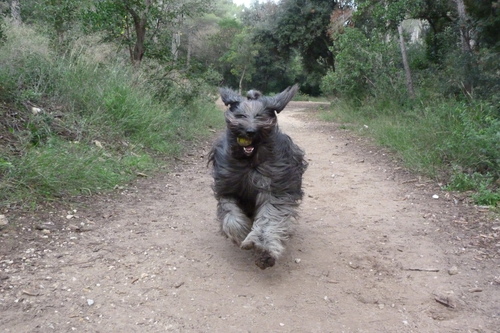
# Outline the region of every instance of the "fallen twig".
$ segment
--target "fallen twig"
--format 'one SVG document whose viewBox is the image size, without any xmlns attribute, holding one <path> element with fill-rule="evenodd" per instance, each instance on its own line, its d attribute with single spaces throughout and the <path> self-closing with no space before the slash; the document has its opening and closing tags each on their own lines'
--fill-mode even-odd
<svg viewBox="0 0 500 333">
<path fill-rule="evenodd" d="M 431 272 L 438 272 L 441 270 L 437 269 L 431 269 L 415 268 L 408 268 L 404 270 L 410 271 L 414 271 Z"/>
</svg>

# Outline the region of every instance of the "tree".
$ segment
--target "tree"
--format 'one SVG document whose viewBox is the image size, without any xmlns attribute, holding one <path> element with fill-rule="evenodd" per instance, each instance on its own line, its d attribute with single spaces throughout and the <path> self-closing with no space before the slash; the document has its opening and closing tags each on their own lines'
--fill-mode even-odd
<svg viewBox="0 0 500 333">
<path fill-rule="evenodd" d="M 334 58 L 329 48 L 330 44 L 330 40 L 328 34 L 328 29 L 330 17 L 334 10 L 337 2 L 329 0 L 284 0 L 277 15 L 273 28 L 273 32 L 276 36 L 281 50 L 292 55 L 294 49 L 302 56 L 304 70 L 308 73 L 319 73 L 323 76 L 328 69 L 333 67 L 334 63 Z"/>
<path fill-rule="evenodd" d="M 92 0 L 23 0 L 21 3 L 21 15 L 24 22 L 30 24 L 35 23 L 49 28 L 47 29 L 59 46 L 63 45 L 66 41 L 66 36 L 69 31 L 73 29 L 75 25 L 78 25 L 80 11 L 84 8 L 89 5 Z"/>
<path fill-rule="evenodd" d="M 211 6 L 211 1 L 197 0 L 104 0 L 96 1 L 93 8 L 84 13 L 88 28 L 94 31 L 104 31 L 108 40 L 117 40 L 128 47 L 131 61 L 134 65 L 139 65 L 147 51 L 157 47 L 167 50 L 167 45 L 159 45 L 157 41 L 164 41 L 166 31 L 170 32 L 169 36 L 174 36 L 174 26 L 180 22 L 183 17 L 192 17 L 203 13 Z M 170 46 L 171 52 L 177 52 L 180 41 L 174 41 L 175 47 Z"/>
<path fill-rule="evenodd" d="M 304 80 L 301 84 L 301 90 L 311 94 L 319 94 L 320 77 L 326 73 L 328 68 L 332 68 L 334 63 L 333 54 L 329 51 L 330 42 L 328 36 L 328 22 L 337 2 L 329 0 L 283 0 L 277 4 L 273 2 L 254 3 L 242 18 L 245 25 L 250 26 L 254 44 L 259 45 L 261 52 L 256 60 L 257 72 L 255 78 L 262 77 L 259 82 L 263 82 L 267 85 L 279 78 L 289 77 L 290 69 L 295 60 L 300 59 L 303 73 Z M 292 83 L 281 79 L 276 88 L 278 90 Z"/>
<path fill-rule="evenodd" d="M 498 33 L 500 30 L 500 5 L 498 1 L 488 0 L 464 0 L 466 13 L 470 20 L 470 25 L 472 26 L 474 33 L 474 40 L 477 49 L 482 47 L 495 49 L 497 52 L 500 51 L 500 34 Z"/>
<path fill-rule="evenodd" d="M 398 27 L 399 41 L 402 58 L 403 66 L 405 71 L 406 83 L 409 96 L 411 99 L 415 98 L 415 94 L 412 76 L 410 66 L 409 66 L 407 53 L 405 43 L 402 24 L 399 24 Z"/>
<path fill-rule="evenodd" d="M 251 44 L 251 36 L 247 30 L 243 30 L 233 38 L 232 44 L 228 52 L 224 55 L 223 60 L 229 63 L 231 67 L 231 73 L 237 77 L 239 77 L 239 92 L 241 95 L 243 88 L 243 83 L 246 78 L 250 78 L 255 72 L 255 59 L 258 55 L 258 51 L 255 45 Z"/>
</svg>

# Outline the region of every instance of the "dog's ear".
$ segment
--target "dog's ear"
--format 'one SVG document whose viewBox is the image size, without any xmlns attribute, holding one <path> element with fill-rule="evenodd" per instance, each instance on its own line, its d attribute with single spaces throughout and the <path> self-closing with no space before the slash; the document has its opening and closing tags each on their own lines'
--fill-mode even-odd
<svg viewBox="0 0 500 333">
<path fill-rule="evenodd" d="M 267 103 L 266 107 L 275 111 L 279 114 L 286 106 L 294 96 L 297 91 L 298 91 L 299 87 L 296 83 L 293 87 L 289 87 L 282 92 L 272 97 L 267 98 Z"/>
<path fill-rule="evenodd" d="M 228 106 L 229 105 L 231 110 L 232 109 L 238 105 L 239 103 L 243 101 L 243 97 L 233 90 L 228 88 L 220 88 L 219 90 L 221 98 L 224 104 L 224 105 Z"/>
</svg>

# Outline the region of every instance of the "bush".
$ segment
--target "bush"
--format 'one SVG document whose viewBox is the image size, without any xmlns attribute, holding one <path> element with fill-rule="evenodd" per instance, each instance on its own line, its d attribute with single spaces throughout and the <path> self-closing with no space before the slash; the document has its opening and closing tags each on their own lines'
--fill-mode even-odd
<svg viewBox="0 0 500 333">
<path fill-rule="evenodd" d="M 330 50 L 336 54 L 335 61 L 335 70 L 330 70 L 322 80 L 321 88 L 324 94 L 337 96 L 355 102 L 361 102 L 368 98 L 400 102 L 404 100 L 407 96 L 401 71 L 391 58 L 399 58 L 397 45 L 393 42 L 379 42 L 376 38 L 369 39 L 359 30 L 355 28 L 346 28 L 344 33 L 340 34 Z"/>
</svg>

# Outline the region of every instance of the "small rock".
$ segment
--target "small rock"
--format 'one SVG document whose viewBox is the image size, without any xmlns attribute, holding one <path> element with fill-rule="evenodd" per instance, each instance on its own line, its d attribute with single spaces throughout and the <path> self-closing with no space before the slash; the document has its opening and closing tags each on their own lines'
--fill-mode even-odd
<svg viewBox="0 0 500 333">
<path fill-rule="evenodd" d="M 483 290 L 483 289 L 477 287 L 469 289 L 469 292 L 473 293 L 478 292 L 482 292 Z"/>
<path fill-rule="evenodd" d="M 295 260 L 295 264 L 296 262 L 297 264 L 301 262 L 301 259 L 300 258 L 296 258 Z"/>
<path fill-rule="evenodd" d="M 94 304 L 94 300 L 90 299 L 87 299 L 87 303 L 90 307 L 91 306 Z"/>
<path fill-rule="evenodd" d="M 456 266 L 452 266 L 448 271 L 449 276 L 450 275 L 454 275 L 458 274 L 458 268 Z"/>
<path fill-rule="evenodd" d="M 0 215 L 0 230 L 7 226 L 9 222 L 6 216 L 4 215 Z"/>
<path fill-rule="evenodd" d="M 453 291 L 443 291 L 445 292 L 440 292 L 434 294 L 436 302 L 437 302 L 447 307 L 452 308 L 456 308 L 457 304 L 457 297 L 455 296 Z"/>
<path fill-rule="evenodd" d="M 359 264 L 357 263 L 350 262 L 348 263 L 349 267 L 350 267 L 354 269 L 358 269 L 359 268 Z"/>
<path fill-rule="evenodd" d="M 439 199 L 439 195 L 435 194 L 431 197 L 434 199 Z"/>
</svg>

